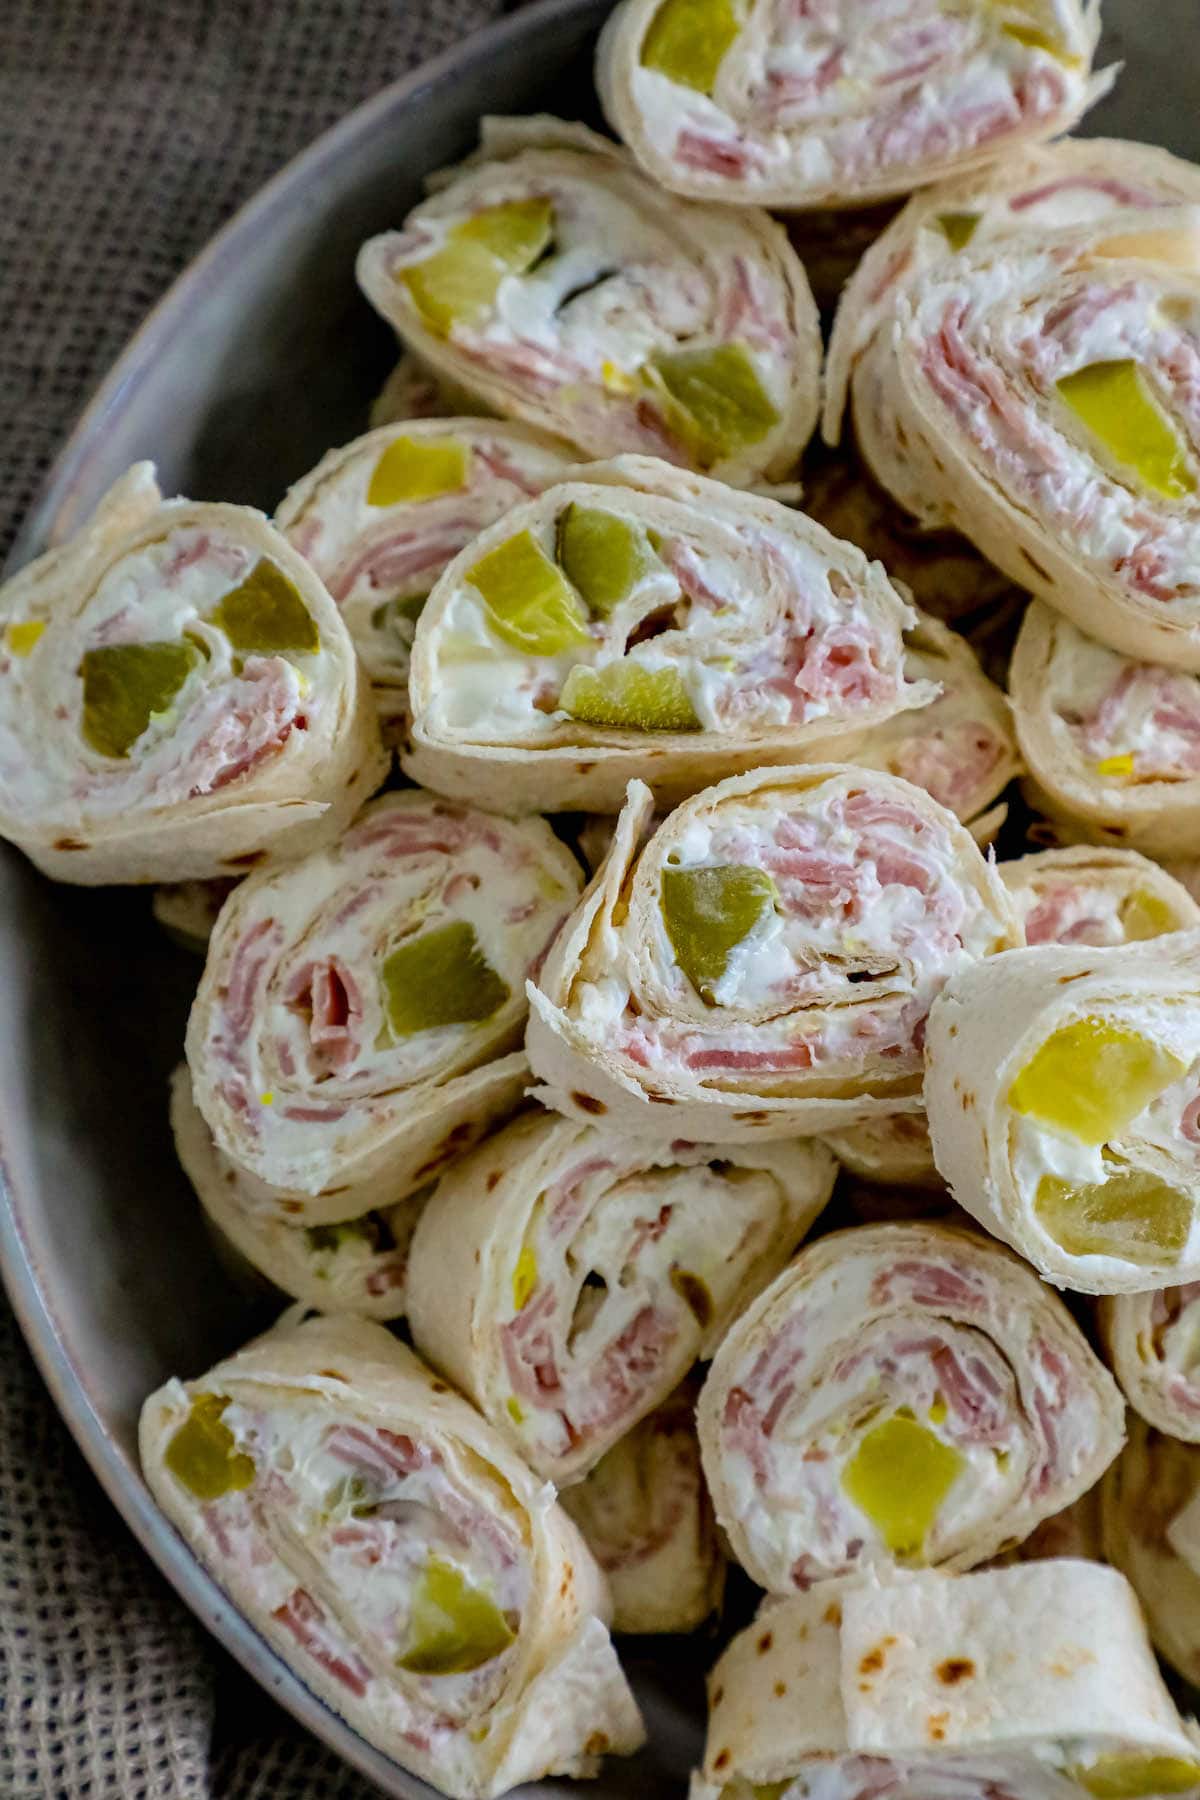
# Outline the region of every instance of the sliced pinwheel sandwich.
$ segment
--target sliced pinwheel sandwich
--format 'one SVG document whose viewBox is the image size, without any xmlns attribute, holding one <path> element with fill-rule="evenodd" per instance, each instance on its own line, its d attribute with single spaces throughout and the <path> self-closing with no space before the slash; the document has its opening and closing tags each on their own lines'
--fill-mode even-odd
<svg viewBox="0 0 1200 1800">
<path fill-rule="evenodd" d="M 729 1325 L 786 1262 L 830 1197 L 836 1168 L 823 1146 L 802 1142 L 740 1150 L 662 1140 L 655 1146 L 602 1123 L 587 1124 L 538 1112 L 494 1135 L 442 1179 L 422 1216 L 411 1248 L 408 1317 L 419 1353 L 456 1382 L 538 1473 L 561 1487 L 582 1478 L 634 1424 L 667 1397 L 699 1357 L 710 1356 Z"/>
<path fill-rule="evenodd" d="M 879 566 L 790 507 L 643 458 L 625 457 L 587 470 L 510 513 L 474 540 L 447 568 L 423 609 L 412 653 L 412 729 L 405 771 L 432 789 L 504 811 L 619 810 L 629 780 L 643 777 L 665 805 L 742 768 L 832 756 L 840 744 L 935 699 L 943 672 L 953 675 L 942 740 L 928 720 L 926 757 L 943 783 L 972 804 L 1011 769 L 1011 744 L 1000 742 L 1006 703 L 984 685 L 965 647 L 956 661 L 940 641 L 907 651 L 901 635 L 917 618 Z M 942 765 L 952 742 L 967 768 L 952 778 Z"/>
<path fill-rule="evenodd" d="M 386 765 L 371 695 L 336 607 L 318 577 L 257 511 L 235 506 L 162 500 L 151 464 L 139 463 L 118 481 L 77 536 L 33 562 L 0 589 L 0 830 L 50 876 L 82 884 L 170 882 L 242 874 L 268 854 L 294 856 L 332 839 L 382 780 Z"/>
<path fill-rule="evenodd" d="M 1200 907 L 1180 882 L 1137 851 L 1073 846 L 1041 851 L 996 867 L 1020 914 L 1028 944 L 1073 944 L 1099 947 L 1122 945 L 1200 926 Z"/>
<path fill-rule="evenodd" d="M 358 277 L 366 296 L 437 375 L 467 389 L 500 416 L 522 419 L 599 457 L 637 450 L 740 484 L 788 477 L 817 420 L 821 352 L 818 316 L 804 271 L 781 226 L 758 210 L 691 205 L 661 191 L 617 144 L 580 126 L 546 117 L 484 120 L 477 157 L 440 178 L 431 196 L 410 213 L 401 230 L 370 239 L 359 254 Z"/>
<path fill-rule="evenodd" d="M 643 1738 L 641 1722 L 607 1634 L 609 1600 L 603 1576 L 548 1487 L 538 1482 L 479 1416 L 383 1328 L 355 1318 L 312 1320 L 264 1335 L 193 1383 L 170 1380 L 146 1401 L 139 1430 L 142 1469 L 163 1510 L 262 1635 L 311 1689 L 375 1746 L 455 1800 L 485 1800 L 545 1774 L 595 1774 L 600 1753 L 634 1751 Z"/>
</svg>

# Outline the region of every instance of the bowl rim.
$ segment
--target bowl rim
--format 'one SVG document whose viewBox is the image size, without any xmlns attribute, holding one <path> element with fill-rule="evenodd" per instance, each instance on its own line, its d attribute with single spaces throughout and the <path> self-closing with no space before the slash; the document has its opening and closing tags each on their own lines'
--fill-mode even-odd
<svg viewBox="0 0 1200 1800">
<path fill-rule="evenodd" d="M 301 1680 L 236 1605 L 157 1505 L 137 1465 L 131 1465 L 97 1413 L 73 1364 L 49 1287 L 26 1232 L 19 1197 L 22 1188 L 9 1153 L 8 1097 L 0 1093 L 0 1278 L 32 1358 L 64 1423 L 118 1515 L 194 1617 L 291 1716 L 360 1772 L 406 1800 L 438 1800 L 437 1791 L 370 1743 Z M 284 164 L 238 208 L 179 273 L 140 323 L 86 404 L 43 478 L 6 559 L 3 573 L 11 574 L 75 527 L 69 515 L 104 432 L 104 421 L 147 379 L 167 343 L 204 292 L 221 278 L 244 237 L 309 178 L 427 88 L 521 39 L 533 42 L 549 23 L 601 14 L 596 0 L 530 0 L 529 4 L 484 25 L 362 101 Z"/>
</svg>

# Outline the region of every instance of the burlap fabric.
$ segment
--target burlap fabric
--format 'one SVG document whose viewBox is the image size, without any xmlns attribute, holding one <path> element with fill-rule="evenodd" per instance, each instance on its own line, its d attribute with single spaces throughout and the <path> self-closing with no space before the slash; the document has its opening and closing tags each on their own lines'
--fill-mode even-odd
<svg viewBox="0 0 1200 1800">
<path fill-rule="evenodd" d="M 4 553 L 61 438 L 89 392 L 155 298 L 229 214 L 283 162 L 372 90 L 451 43 L 502 8 L 496 0 L 1 0 L 0 22 L 0 556 Z M 140 1553 L 87 1471 L 52 1408 L 4 1303 L 0 1302 L 0 1798 L 18 1800 L 361 1800 L 374 1791 L 292 1725 L 215 1649 Z"/>
</svg>

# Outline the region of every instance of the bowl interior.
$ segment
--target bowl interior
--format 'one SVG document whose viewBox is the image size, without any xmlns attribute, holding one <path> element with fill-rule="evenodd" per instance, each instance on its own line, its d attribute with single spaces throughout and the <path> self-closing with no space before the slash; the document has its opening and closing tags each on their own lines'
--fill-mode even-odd
<svg viewBox="0 0 1200 1800">
<path fill-rule="evenodd" d="M 7 848 L 0 855 L 0 982 L 8 1002 L 0 1032 L 0 1154 L 9 1206 L 0 1215 L 0 1249 L 11 1294 L 54 1394 L 102 1481 L 140 1538 L 205 1622 L 282 1701 L 392 1795 L 431 1792 L 367 1747 L 279 1664 L 159 1519 L 137 1472 L 135 1434 L 141 1400 L 169 1374 L 195 1375 L 271 1318 L 275 1305 L 229 1281 L 173 1155 L 166 1118 L 166 1077 L 177 1059 L 199 963 L 167 942 L 152 921 L 146 893 L 55 888 Z M 274 181 L 201 256 L 131 343 L 63 453 L 13 555 L 16 562 L 76 529 L 110 482 L 136 458 L 154 458 L 165 491 L 274 507 L 288 485 L 333 446 L 365 430 L 367 406 L 396 355 L 390 334 L 356 293 L 353 256 L 366 235 L 396 224 L 419 196 L 424 175 L 471 149 L 481 112 L 550 110 L 595 121 L 590 49 L 606 0 L 542 0 L 360 108 Z M 1200 114 L 1194 104 L 1193 59 L 1178 52 L 1196 41 L 1195 0 L 1107 0 L 1106 58 L 1129 57 L 1122 83 L 1086 122 L 1088 132 L 1143 138 L 1200 158 Z M 627 1644 L 628 1659 L 649 1717 L 653 1746 L 632 1764 L 609 1764 L 593 1795 L 678 1794 L 703 1730 L 699 1671 L 712 1657 L 712 1645 Z M 577 1791 L 549 1782 L 542 1794 Z"/>
</svg>

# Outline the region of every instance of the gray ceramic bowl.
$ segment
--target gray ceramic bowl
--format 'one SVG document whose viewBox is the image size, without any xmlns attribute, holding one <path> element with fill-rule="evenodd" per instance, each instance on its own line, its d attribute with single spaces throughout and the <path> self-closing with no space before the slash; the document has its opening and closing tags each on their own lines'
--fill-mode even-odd
<svg viewBox="0 0 1200 1800">
<path fill-rule="evenodd" d="M 11 851 L 0 856 L 0 989 L 6 1001 L 0 1035 L 0 1259 L 13 1303 L 55 1399 L 94 1470 L 139 1539 L 203 1622 L 287 1708 L 392 1796 L 432 1792 L 369 1747 L 295 1679 L 204 1573 L 154 1507 L 136 1465 L 136 1423 L 142 1399 L 169 1374 L 196 1375 L 265 1321 L 229 1283 L 201 1227 L 198 1210 L 174 1161 L 166 1121 L 165 1076 L 178 1057 L 197 966 L 153 928 L 145 895 L 50 887 Z M 154 458 L 166 491 L 274 506 L 286 487 L 330 446 L 356 435 L 392 355 L 388 336 L 354 290 L 353 255 L 364 236 L 395 224 L 418 197 L 422 176 L 471 148 L 481 112 L 540 110 L 592 117 L 590 51 L 606 0 L 541 0 L 377 96 L 291 164 L 228 226 L 169 293 L 128 348 L 71 437 L 14 552 L 14 564 L 77 527 L 112 480 L 136 458 Z M 1105 62 L 1124 55 L 1130 65 L 1116 92 L 1088 119 L 1088 131 L 1149 139 L 1200 160 L 1193 70 L 1200 31 L 1195 0 L 1106 0 Z M 703 1728 L 695 1649 L 635 1647 L 631 1667 L 652 1728 L 653 1747 L 631 1763 L 611 1765 L 590 1791 L 547 1782 L 540 1794 L 679 1795 Z"/>
</svg>

